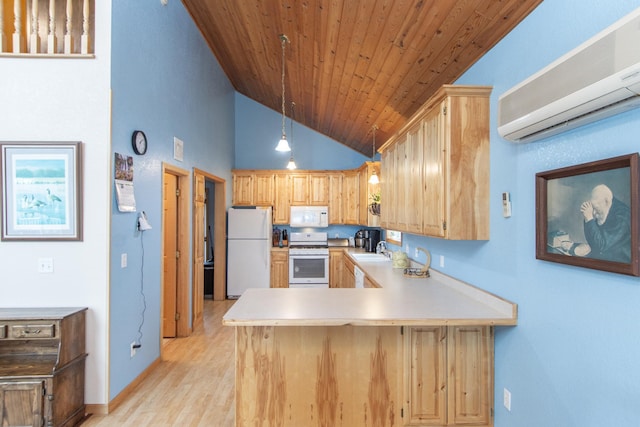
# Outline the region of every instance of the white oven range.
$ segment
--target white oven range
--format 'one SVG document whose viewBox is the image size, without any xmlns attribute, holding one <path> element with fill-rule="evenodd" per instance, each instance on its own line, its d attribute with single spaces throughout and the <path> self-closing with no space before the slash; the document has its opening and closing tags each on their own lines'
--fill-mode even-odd
<svg viewBox="0 0 640 427">
<path fill-rule="evenodd" d="M 329 288 L 329 252 L 326 232 L 290 232 L 289 249 L 289 288 Z"/>
</svg>

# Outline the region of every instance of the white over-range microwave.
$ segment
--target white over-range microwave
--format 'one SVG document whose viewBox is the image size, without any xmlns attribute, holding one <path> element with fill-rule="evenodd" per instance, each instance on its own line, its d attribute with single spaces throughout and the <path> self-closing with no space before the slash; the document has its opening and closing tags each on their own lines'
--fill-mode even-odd
<svg viewBox="0 0 640 427">
<path fill-rule="evenodd" d="M 290 227 L 303 228 L 301 227 L 323 228 L 328 227 L 328 206 L 290 206 Z"/>
</svg>

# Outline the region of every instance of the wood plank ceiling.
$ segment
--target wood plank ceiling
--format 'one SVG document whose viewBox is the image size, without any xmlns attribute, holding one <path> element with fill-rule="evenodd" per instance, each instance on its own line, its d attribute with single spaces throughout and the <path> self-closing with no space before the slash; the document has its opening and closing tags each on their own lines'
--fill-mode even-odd
<svg viewBox="0 0 640 427">
<path fill-rule="evenodd" d="M 182 0 L 236 90 L 242 94 L 278 112 L 282 113 L 282 48 L 280 35 L 285 34 L 289 40 L 285 48 L 285 83 L 286 115 L 290 116 L 291 102 L 295 102 L 295 120 L 367 156 L 372 156 L 372 127 L 376 125 L 376 147 L 380 146 L 399 129 L 441 85 L 452 83 L 531 12 L 543 0 Z M 274 147 L 279 135 L 273 135 Z"/>
</svg>

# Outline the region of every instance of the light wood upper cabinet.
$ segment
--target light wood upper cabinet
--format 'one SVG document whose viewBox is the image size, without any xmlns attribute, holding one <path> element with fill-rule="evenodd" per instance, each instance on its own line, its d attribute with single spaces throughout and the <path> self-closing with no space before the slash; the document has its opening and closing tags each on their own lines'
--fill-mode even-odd
<svg viewBox="0 0 640 427">
<path fill-rule="evenodd" d="M 343 177 L 343 194 L 344 198 L 343 213 L 343 222 L 346 224 L 352 224 L 359 225 L 359 174 L 357 170 L 353 171 L 345 171 Z"/>
<path fill-rule="evenodd" d="M 379 184 L 372 184 L 368 182 L 371 175 L 375 171 L 378 176 L 380 176 L 380 162 L 373 162 L 367 161 L 358 169 L 359 177 L 359 187 L 358 222 L 360 225 L 364 225 L 372 227 L 377 227 L 380 225 L 379 216 L 372 214 L 369 208 L 371 201 L 371 195 L 379 191 Z"/>
<path fill-rule="evenodd" d="M 422 213 L 420 209 L 416 209 L 416 206 L 423 206 L 423 197 L 428 197 L 428 193 L 424 193 L 422 185 L 423 165 L 423 129 L 422 122 L 408 131 L 405 152 L 405 175 L 404 184 L 405 188 L 404 221 L 407 231 L 419 235 L 422 231 Z"/>
<path fill-rule="evenodd" d="M 328 206 L 330 197 L 330 173 L 313 173 L 309 175 L 309 205 L 322 206 Z"/>
<path fill-rule="evenodd" d="M 399 139 L 395 145 L 395 173 L 394 177 L 396 181 L 396 204 L 397 208 L 396 217 L 397 230 L 408 231 L 406 218 L 407 212 L 407 163 L 406 154 L 407 138 L 405 134 L 403 137 Z"/>
<path fill-rule="evenodd" d="M 343 224 L 343 172 L 334 172 L 329 174 L 329 200 L 328 204 L 329 224 Z"/>
<path fill-rule="evenodd" d="M 233 183 L 232 204 L 238 206 L 242 205 L 251 206 L 272 206 L 274 197 L 274 173 L 271 171 L 262 171 L 248 170 L 246 171 L 233 171 L 232 177 Z"/>
<path fill-rule="evenodd" d="M 233 172 L 233 184 L 232 205 L 252 205 L 253 199 L 254 174 L 250 172 Z"/>
<path fill-rule="evenodd" d="M 254 176 L 254 189 L 253 196 L 254 204 L 258 206 L 272 206 L 274 199 L 274 187 L 275 183 L 274 178 L 274 173 L 268 172 L 266 173 L 256 173 Z"/>
<path fill-rule="evenodd" d="M 348 224 L 372 226 L 379 226 L 379 217 L 368 213 L 368 196 L 377 191 L 377 187 L 367 183 L 373 169 L 380 176 L 380 162 L 367 162 L 357 169 L 342 171 L 297 171 L 293 172 L 276 170 L 232 170 L 233 186 L 232 205 L 273 206 L 273 223 L 277 225 L 289 224 L 290 206 L 329 206 L 329 224 Z"/>
<path fill-rule="evenodd" d="M 441 113 L 446 106 L 442 104 L 428 112 L 423 122 L 424 137 L 422 142 L 423 160 L 423 166 L 422 185 L 424 189 L 424 194 L 422 214 L 422 225 L 424 234 L 436 237 L 445 237 L 445 198 L 446 194 L 445 187 L 445 163 L 446 141 L 443 135 L 444 117 Z"/>
<path fill-rule="evenodd" d="M 290 181 L 291 191 L 290 202 L 292 206 L 302 206 L 309 205 L 309 174 L 300 174 L 296 173 L 291 175 L 291 183 Z"/>
<path fill-rule="evenodd" d="M 489 97 L 492 87 L 482 86 L 461 86 L 445 85 L 416 113 L 402 129 L 381 147 L 384 179 L 382 186 L 383 203 L 382 216 L 382 226 L 403 231 L 448 239 L 467 240 L 489 240 Z M 388 201 L 396 207 L 396 211 L 385 209 L 385 198 L 395 196 Z M 395 164 L 384 164 L 391 161 Z"/>
<path fill-rule="evenodd" d="M 446 103 L 444 137 L 446 146 L 445 161 L 445 204 L 448 215 L 445 236 L 450 239 L 465 239 L 488 240 L 490 235 L 489 220 L 490 171 L 489 108 L 490 87 L 483 90 L 478 89 L 478 93 L 463 93 L 449 96 L 443 101 Z"/>
<path fill-rule="evenodd" d="M 289 224 L 290 208 L 291 178 L 288 173 L 279 173 L 275 175 L 275 195 L 273 207 L 273 224 Z"/>
<path fill-rule="evenodd" d="M 396 200 L 397 192 L 397 182 L 395 172 L 395 146 L 391 146 L 381 154 L 381 185 L 381 227 L 388 229 L 397 229 L 397 213 L 398 209 Z"/>
</svg>

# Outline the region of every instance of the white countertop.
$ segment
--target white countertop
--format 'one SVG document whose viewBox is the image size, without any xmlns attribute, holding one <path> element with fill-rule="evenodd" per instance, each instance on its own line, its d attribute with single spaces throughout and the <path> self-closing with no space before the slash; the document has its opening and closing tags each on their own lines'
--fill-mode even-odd
<svg viewBox="0 0 640 427">
<path fill-rule="evenodd" d="M 366 274 L 382 288 L 298 289 L 276 288 L 253 288 L 246 291 L 223 317 L 223 324 L 233 326 L 287 326 L 394 325 L 421 326 L 438 325 L 517 325 L 517 305 L 468 284 L 462 282 L 431 269 L 431 278 L 408 278 L 403 276 L 403 269 L 392 269 L 392 262 L 355 262 Z"/>
</svg>

